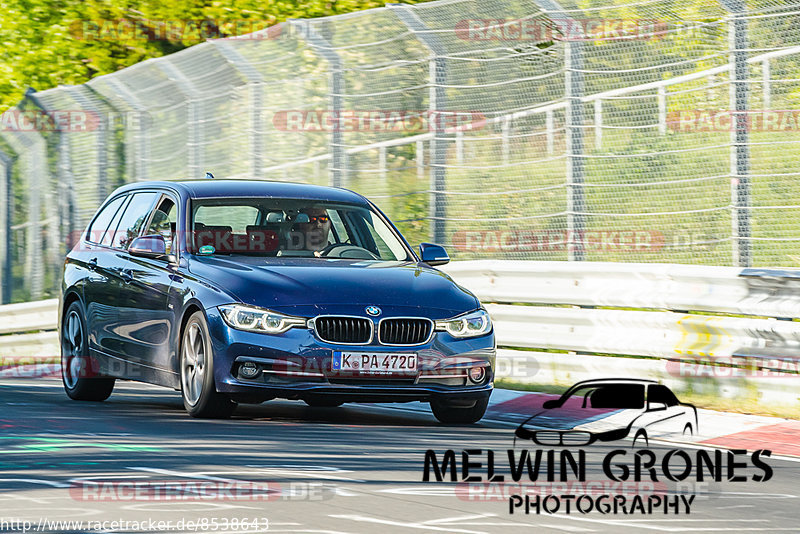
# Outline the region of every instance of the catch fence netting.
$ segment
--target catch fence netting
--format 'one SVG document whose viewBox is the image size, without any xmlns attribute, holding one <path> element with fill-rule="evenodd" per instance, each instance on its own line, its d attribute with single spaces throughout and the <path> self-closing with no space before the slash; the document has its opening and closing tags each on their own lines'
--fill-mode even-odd
<svg viewBox="0 0 800 534">
<path fill-rule="evenodd" d="M 32 92 L 17 107 L 4 113 L 0 139 L 0 201 L 0 269 L 4 303 L 57 295 L 61 260 L 75 236 L 114 187 L 134 181 L 202 178 L 209 171 L 219 178 L 243 178 L 314 183 L 348 188 L 366 195 L 391 217 L 413 245 L 423 241 L 443 243 L 454 260 L 490 258 L 530 260 L 647 262 L 755 266 L 798 266 L 800 252 L 800 3 L 774 0 L 515 1 L 443 0 L 411 6 L 401 4 L 334 17 L 286 22 L 252 34 L 211 41 L 74 86 Z"/>
</svg>

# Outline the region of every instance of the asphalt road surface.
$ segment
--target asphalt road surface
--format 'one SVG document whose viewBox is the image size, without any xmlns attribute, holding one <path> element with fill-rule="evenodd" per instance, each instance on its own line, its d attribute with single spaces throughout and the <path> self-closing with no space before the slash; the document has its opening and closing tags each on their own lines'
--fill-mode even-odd
<svg viewBox="0 0 800 534">
<path fill-rule="evenodd" d="M 186 415 L 177 392 L 134 383 L 118 383 L 112 398 L 102 404 L 69 401 L 57 379 L 0 381 L 0 531 L 107 532 L 291 532 L 320 533 L 385 532 L 510 533 L 536 531 L 547 532 L 697 532 L 800 531 L 800 463 L 789 459 L 767 459 L 775 474 L 768 482 L 698 484 L 691 488 L 695 495 L 690 514 L 666 514 L 658 507 L 652 514 L 564 513 L 564 503 L 556 514 L 509 512 L 509 494 L 518 493 L 518 484 L 473 485 L 471 493 L 463 483 L 422 482 L 425 450 L 436 450 L 440 462 L 445 450 L 454 449 L 460 470 L 462 449 L 483 449 L 483 468 L 470 471 L 486 478 L 486 450 L 495 450 L 497 471 L 508 476 L 507 448 L 513 448 L 513 427 L 488 420 L 472 426 L 441 426 L 422 405 L 348 405 L 338 408 L 311 408 L 300 402 L 274 401 L 257 406 L 240 406 L 231 421 L 195 420 Z M 586 480 L 607 481 L 599 464 L 612 449 L 624 449 L 631 460 L 630 442 L 620 442 L 613 447 L 588 446 Z M 564 495 L 576 489 L 549 485 L 543 494 Z M 659 458 L 675 445 L 650 443 Z M 647 493 L 646 484 L 625 491 Z M 594 494 L 618 491 L 613 485 Z M 665 491 L 677 491 L 672 484 Z"/>
</svg>

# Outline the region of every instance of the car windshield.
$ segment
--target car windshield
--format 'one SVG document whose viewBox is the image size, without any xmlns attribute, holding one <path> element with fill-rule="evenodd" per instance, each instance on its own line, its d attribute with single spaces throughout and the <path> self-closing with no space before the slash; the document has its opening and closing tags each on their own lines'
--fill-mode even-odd
<svg viewBox="0 0 800 534">
<path fill-rule="evenodd" d="M 643 409 L 645 400 L 645 394 L 644 384 L 609 383 L 590 385 L 578 388 L 571 392 L 565 404 L 569 403 L 572 406 L 588 409 Z"/>
<path fill-rule="evenodd" d="M 411 259 L 407 249 L 398 236 L 381 218 L 376 212 L 362 206 L 313 200 L 261 198 L 198 199 L 192 202 L 192 237 L 190 245 L 192 252 L 202 255 L 242 255 L 274 257 L 342 258 L 366 260 L 399 261 Z"/>
</svg>

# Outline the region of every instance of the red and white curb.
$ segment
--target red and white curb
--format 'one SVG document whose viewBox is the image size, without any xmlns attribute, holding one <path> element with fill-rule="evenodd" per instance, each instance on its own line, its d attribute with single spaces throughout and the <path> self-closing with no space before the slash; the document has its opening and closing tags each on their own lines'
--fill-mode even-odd
<svg viewBox="0 0 800 534">
<path fill-rule="evenodd" d="M 699 433 L 693 436 L 664 436 L 671 441 L 689 444 L 741 449 L 769 449 L 775 454 L 800 457 L 800 421 L 790 419 L 698 409 Z M 491 398 L 485 419 L 519 423 L 539 411 L 546 400 L 557 398 L 559 395 L 495 389 Z"/>
</svg>

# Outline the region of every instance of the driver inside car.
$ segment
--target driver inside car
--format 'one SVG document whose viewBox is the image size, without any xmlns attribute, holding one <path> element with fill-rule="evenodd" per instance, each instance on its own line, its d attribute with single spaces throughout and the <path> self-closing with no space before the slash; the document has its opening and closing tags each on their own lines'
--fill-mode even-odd
<svg viewBox="0 0 800 534">
<path fill-rule="evenodd" d="M 331 227 L 331 221 L 326 209 L 320 208 L 307 208 L 300 211 L 308 216 L 308 223 L 298 223 L 297 228 L 303 234 L 304 242 L 304 249 L 317 253 L 329 245 L 329 235 Z"/>
</svg>

